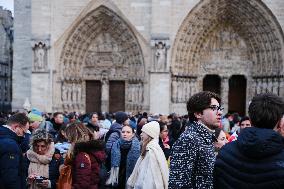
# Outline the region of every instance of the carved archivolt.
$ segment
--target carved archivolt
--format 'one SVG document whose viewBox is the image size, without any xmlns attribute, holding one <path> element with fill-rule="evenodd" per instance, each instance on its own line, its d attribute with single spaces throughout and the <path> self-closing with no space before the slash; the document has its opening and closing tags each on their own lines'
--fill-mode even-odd
<svg viewBox="0 0 284 189">
<path fill-rule="evenodd" d="M 128 25 L 115 13 L 109 9 L 103 6 L 101 6 L 83 18 L 73 30 L 64 45 L 60 60 L 61 62 L 61 78 L 63 85 L 65 81 L 82 84 L 85 80 L 101 80 L 103 74 L 107 75 L 109 80 L 141 81 L 144 81 L 144 62 L 141 49 L 137 39 Z M 63 94 L 62 102 L 70 101 L 70 95 Z M 80 94 L 85 93 L 85 91 L 80 91 Z M 143 100 L 138 100 L 141 105 Z M 73 93 L 77 94 L 79 93 L 73 90 Z M 131 88 L 125 90 L 133 90 Z"/>
<path fill-rule="evenodd" d="M 282 55 L 283 39 L 283 33 L 277 21 L 265 5 L 261 1 L 255 0 L 229 0 L 203 0 L 188 14 L 178 32 L 173 46 L 172 61 L 172 70 L 175 75 L 192 75 L 198 73 L 211 60 L 221 63 L 221 65 L 227 65 L 233 60 L 239 64 L 243 62 L 251 63 L 251 74 L 255 76 L 262 75 L 277 75 L 283 68 L 283 59 Z M 218 67 L 208 65 L 207 71 Z"/>
</svg>

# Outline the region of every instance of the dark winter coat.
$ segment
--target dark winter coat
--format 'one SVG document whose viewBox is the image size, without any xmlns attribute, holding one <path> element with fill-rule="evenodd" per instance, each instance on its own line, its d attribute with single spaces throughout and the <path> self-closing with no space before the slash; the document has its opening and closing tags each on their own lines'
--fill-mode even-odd
<svg viewBox="0 0 284 189">
<path fill-rule="evenodd" d="M 14 132 L 7 128 L 2 126 L 0 126 L 0 189 L 22 189 L 26 187 L 25 176 L 25 172 L 23 162 L 23 155 L 20 147 L 21 139 L 21 138 L 17 136 Z"/>
<path fill-rule="evenodd" d="M 263 129 L 252 127 L 243 130 L 239 136 L 237 141 L 232 142 L 224 146 L 220 151 L 217 157 L 214 172 L 214 187 L 218 189 L 249 189 L 253 188 L 262 189 L 284 189 L 284 138 L 280 135 L 271 129 Z"/>
<path fill-rule="evenodd" d="M 99 181 L 100 183 L 99 173 L 101 165 L 105 160 L 106 156 L 104 150 L 104 145 L 105 144 L 100 141 L 88 141 L 90 142 L 85 142 L 77 143 L 74 148 L 74 153 L 73 166 L 72 164 L 73 170 L 73 175 L 72 186 L 76 189 L 98 189 Z M 90 157 L 90 161 L 88 157 L 88 155 Z M 91 160 L 91 165 L 90 163 Z"/>
<path fill-rule="evenodd" d="M 52 158 L 52 159 L 49 164 L 49 179 L 51 182 L 51 189 L 56 189 L 56 183 L 59 177 L 60 173 L 59 174 L 59 169 L 60 165 L 63 165 L 64 161 L 63 157 L 61 156 L 59 151 L 57 150 L 55 150 L 55 152 Z M 25 158 L 27 162 L 27 169 L 25 170 L 29 170 L 28 169 L 30 162 L 26 156 Z"/>
<path fill-rule="evenodd" d="M 197 122 L 193 122 L 188 128 L 185 132 L 184 131 L 174 144 L 172 148 L 172 152 L 170 169 L 169 184 L 169 189 L 177 189 L 181 188 L 194 189 L 213 189 L 213 172 L 215 159 L 213 143 L 214 143 L 215 139 L 214 135 L 207 130 L 202 124 Z"/>
</svg>

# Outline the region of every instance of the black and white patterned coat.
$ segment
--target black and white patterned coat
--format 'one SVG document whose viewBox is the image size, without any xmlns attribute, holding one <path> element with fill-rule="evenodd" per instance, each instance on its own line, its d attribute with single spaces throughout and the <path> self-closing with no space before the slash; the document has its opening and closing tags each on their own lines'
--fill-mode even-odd
<svg viewBox="0 0 284 189">
<path fill-rule="evenodd" d="M 200 123 L 196 122 L 193 122 L 174 144 L 172 149 L 172 153 L 170 169 L 169 184 L 169 189 L 187 188 L 188 189 L 213 189 L 213 172 L 215 160 L 214 149 L 213 145 L 215 138 L 213 134 Z"/>
</svg>

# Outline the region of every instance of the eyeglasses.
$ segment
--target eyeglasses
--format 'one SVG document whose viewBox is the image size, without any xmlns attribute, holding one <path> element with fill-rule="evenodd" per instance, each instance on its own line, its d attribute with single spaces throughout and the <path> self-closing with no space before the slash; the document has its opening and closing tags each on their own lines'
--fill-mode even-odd
<svg viewBox="0 0 284 189">
<path fill-rule="evenodd" d="M 212 106 L 207 107 L 213 110 L 214 111 L 223 111 L 224 109 L 224 107 L 215 105 L 210 105 Z"/>
</svg>

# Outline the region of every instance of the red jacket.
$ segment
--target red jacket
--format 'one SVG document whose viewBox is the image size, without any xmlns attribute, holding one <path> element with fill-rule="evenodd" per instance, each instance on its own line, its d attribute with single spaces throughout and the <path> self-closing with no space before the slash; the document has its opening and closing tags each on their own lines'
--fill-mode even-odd
<svg viewBox="0 0 284 189">
<path fill-rule="evenodd" d="M 100 166 L 102 162 L 104 162 L 106 157 L 104 149 L 104 146 L 98 141 L 91 141 L 89 142 L 79 143 L 75 145 L 74 149 L 74 153 L 75 157 L 73 163 L 73 175 L 72 186 L 76 189 L 98 189 L 98 185 L 100 180 L 99 177 Z"/>
</svg>

